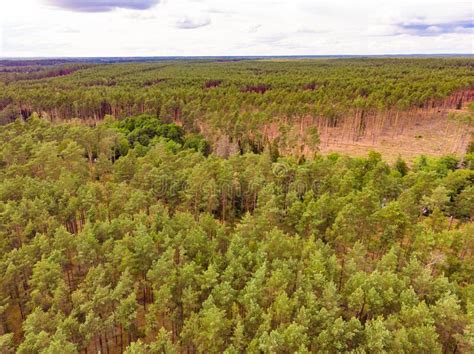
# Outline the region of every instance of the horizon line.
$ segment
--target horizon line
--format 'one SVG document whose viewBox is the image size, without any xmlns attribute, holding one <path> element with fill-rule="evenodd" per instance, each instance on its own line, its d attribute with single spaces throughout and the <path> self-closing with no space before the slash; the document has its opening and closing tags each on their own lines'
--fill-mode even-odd
<svg viewBox="0 0 474 354">
<path fill-rule="evenodd" d="M 313 58 L 336 57 L 401 57 L 420 56 L 427 57 L 434 56 L 438 57 L 467 56 L 474 56 L 474 53 L 414 53 L 404 54 L 400 53 L 388 54 L 311 54 L 267 55 L 141 55 L 133 56 L 129 55 L 121 56 L 42 56 L 0 56 L 0 60 L 38 60 L 83 59 L 159 59 L 202 58 Z"/>
</svg>

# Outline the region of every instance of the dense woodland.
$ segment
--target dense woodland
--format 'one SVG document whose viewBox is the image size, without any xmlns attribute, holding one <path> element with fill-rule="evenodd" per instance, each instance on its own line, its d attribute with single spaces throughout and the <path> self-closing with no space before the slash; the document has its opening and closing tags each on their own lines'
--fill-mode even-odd
<svg viewBox="0 0 474 354">
<path fill-rule="evenodd" d="M 300 129 L 300 119 L 325 119 L 334 124 L 364 112 L 391 112 L 464 105 L 473 83 L 473 59 L 369 59 L 301 61 L 170 62 L 113 64 L 81 63 L 11 63 L 0 66 L 0 105 L 3 124 L 0 131 L 0 353 L 272 353 L 343 352 L 366 353 L 469 353 L 474 351 L 474 142 L 464 156 L 420 157 L 410 165 L 400 158 L 390 165 L 375 151 L 364 158 L 318 154 L 319 125 Z M 460 112 L 450 117 L 472 123 L 472 113 Z M 263 130 L 273 125 L 280 135 L 272 140 Z"/>
<path fill-rule="evenodd" d="M 442 107 L 461 108 L 467 100 L 474 100 L 474 58 L 353 59 L 208 61 L 161 61 L 153 63 L 126 63 L 116 64 L 72 63 L 44 65 L 33 61 L 30 65 L 13 66 L 0 63 L 0 122 L 9 122 L 20 116 L 25 119 L 34 112 L 55 122 L 77 118 L 94 125 L 108 115 L 122 118 L 142 114 L 154 115 L 166 122 L 182 125 L 187 131 L 204 134 L 213 145 L 230 145 L 231 149 L 259 153 L 270 143 L 279 145 L 283 151 L 290 141 L 309 146 L 308 150 L 314 149 L 304 141 L 312 137 L 300 139 L 309 126 L 317 127 L 321 134 L 330 126 L 344 125 L 347 139 L 356 140 L 361 135 L 374 134 L 386 128 L 399 129 L 416 120 L 416 112 L 422 109 L 438 109 Z M 285 153 L 293 153 L 289 147 Z"/>
</svg>

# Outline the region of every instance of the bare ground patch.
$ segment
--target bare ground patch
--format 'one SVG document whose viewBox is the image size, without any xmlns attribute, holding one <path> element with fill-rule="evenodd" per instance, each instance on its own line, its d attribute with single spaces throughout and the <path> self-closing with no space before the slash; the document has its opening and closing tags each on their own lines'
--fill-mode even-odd
<svg viewBox="0 0 474 354">
<path fill-rule="evenodd" d="M 450 154 L 462 156 L 466 149 L 472 129 L 463 124 L 448 120 L 446 110 L 445 112 L 428 114 L 403 127 L 388 127 L 378 132 L 374 135 L 369 133 L 356 138 L 344 136 L 344 127 L 330 127 L 321 134 L 320 150 L 324 154 L 335 152 L 347 154 L 354 156 L 366 156 L 369 151 L 375 151 L 381 153 L 386 160 L 390 162 L 395 160 L 399 155 L 408 161 L 412 161 L 416 157 L 422 154 L 433 156 L 439 156 Z"/>
</svg>

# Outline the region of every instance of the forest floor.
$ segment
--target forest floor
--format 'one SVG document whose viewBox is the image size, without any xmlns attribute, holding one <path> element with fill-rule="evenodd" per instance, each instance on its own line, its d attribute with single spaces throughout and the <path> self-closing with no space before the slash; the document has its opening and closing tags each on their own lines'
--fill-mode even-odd
<svg viewBox="0 0 474 354">
<path fill-rule="evenodd" d="M 373 151 L 381 153 L 384 159 L 390 162 L 395 161 L 399 155 L 410 163 L 417 157 L 423 154 L 431 156 L 442 156 L 448 154 L 459 156 L 463 155 L 469 142 L 470 136 L 468 127 L 460 123 L 447 119 L 448 110 L 440 113 L 428 115 L 422 119 L 417 119 L 416 123 L 406 126 L 401 132 L 399 128 L 390 128 L 378 133 L 375 137 L 370 134 L 360 137 L 356 140 L 341 137 L 343 135 L 340 127 L 328 128 L 328 131 L 321 134 L 320 150 L 323 155 L 335 152 L 356 156 L 367 156 L 368 152 Z M 465 110 L 457 110 L 458 114 Z"/>
</svg>

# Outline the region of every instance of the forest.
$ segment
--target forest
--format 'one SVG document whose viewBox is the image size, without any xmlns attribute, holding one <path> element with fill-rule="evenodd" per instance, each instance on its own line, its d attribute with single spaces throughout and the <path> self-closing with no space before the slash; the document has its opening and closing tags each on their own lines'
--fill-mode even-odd
<svg viewBox="0 0 474 354">
<path fill-rule="evenodd" d="M 202 60 L 160 61 L 152 63 L 121 63 L 117 64 L 83 63 L 30 62 L 21 62 L 16 66 L 9 62 L 0 63 L 0 122 L 8 123 L 20 116 L 26 119 L 34 112 L 53 122 L 79 119 L 93 126 L 109 114 L 119 119 L 142 114 L 154 115 L 166 122 L 180 125 L 189 132 L 203 134 L 212 145 L 221 147 L 220 155 L 225 157 L 227 150 L 260 153 L 271 143 L 287 154 L 295 153 L 295 146 L 306 153 L 317 150 L 311 131 L 315 126 L 323 142 L 328 140 L 331 128 L 339 129 L 337 135 L 343 143 L 350 144 L 365 137 L 372 143 L 387 132 L 401 134 L 426 116 L 443 115 L 447 109 L 459 109 L 474 99 L 473 58 L 374 58 L 298 60 L 238 60 L 222 61 Z M 458 154 L 467 144 L 466 128 L 456 129 L 455 136 L 462 140 Z M 458 141 L 448 141 L 452 145 Z"/>
<path fill-rule="evenodd" d="M 353 59 L 269 60 L 178 60 L 130 63 L 62 62 L 0 62 L 0 340 L 0 353 L 126 353 L 130 354 L 161 353 L 472 353 L 474 349 L 474 141 L 474 58 L 359 58 Z M 361 157 L 319 151 L 327 128 L 340 127 L 349 140 L 418 124 L 421 110 L 461 124 L 463 153 L 440 156 L 420 155 L 409 162 L 401 156 L 390 162 L 374 150 Z"/>
</svg>

